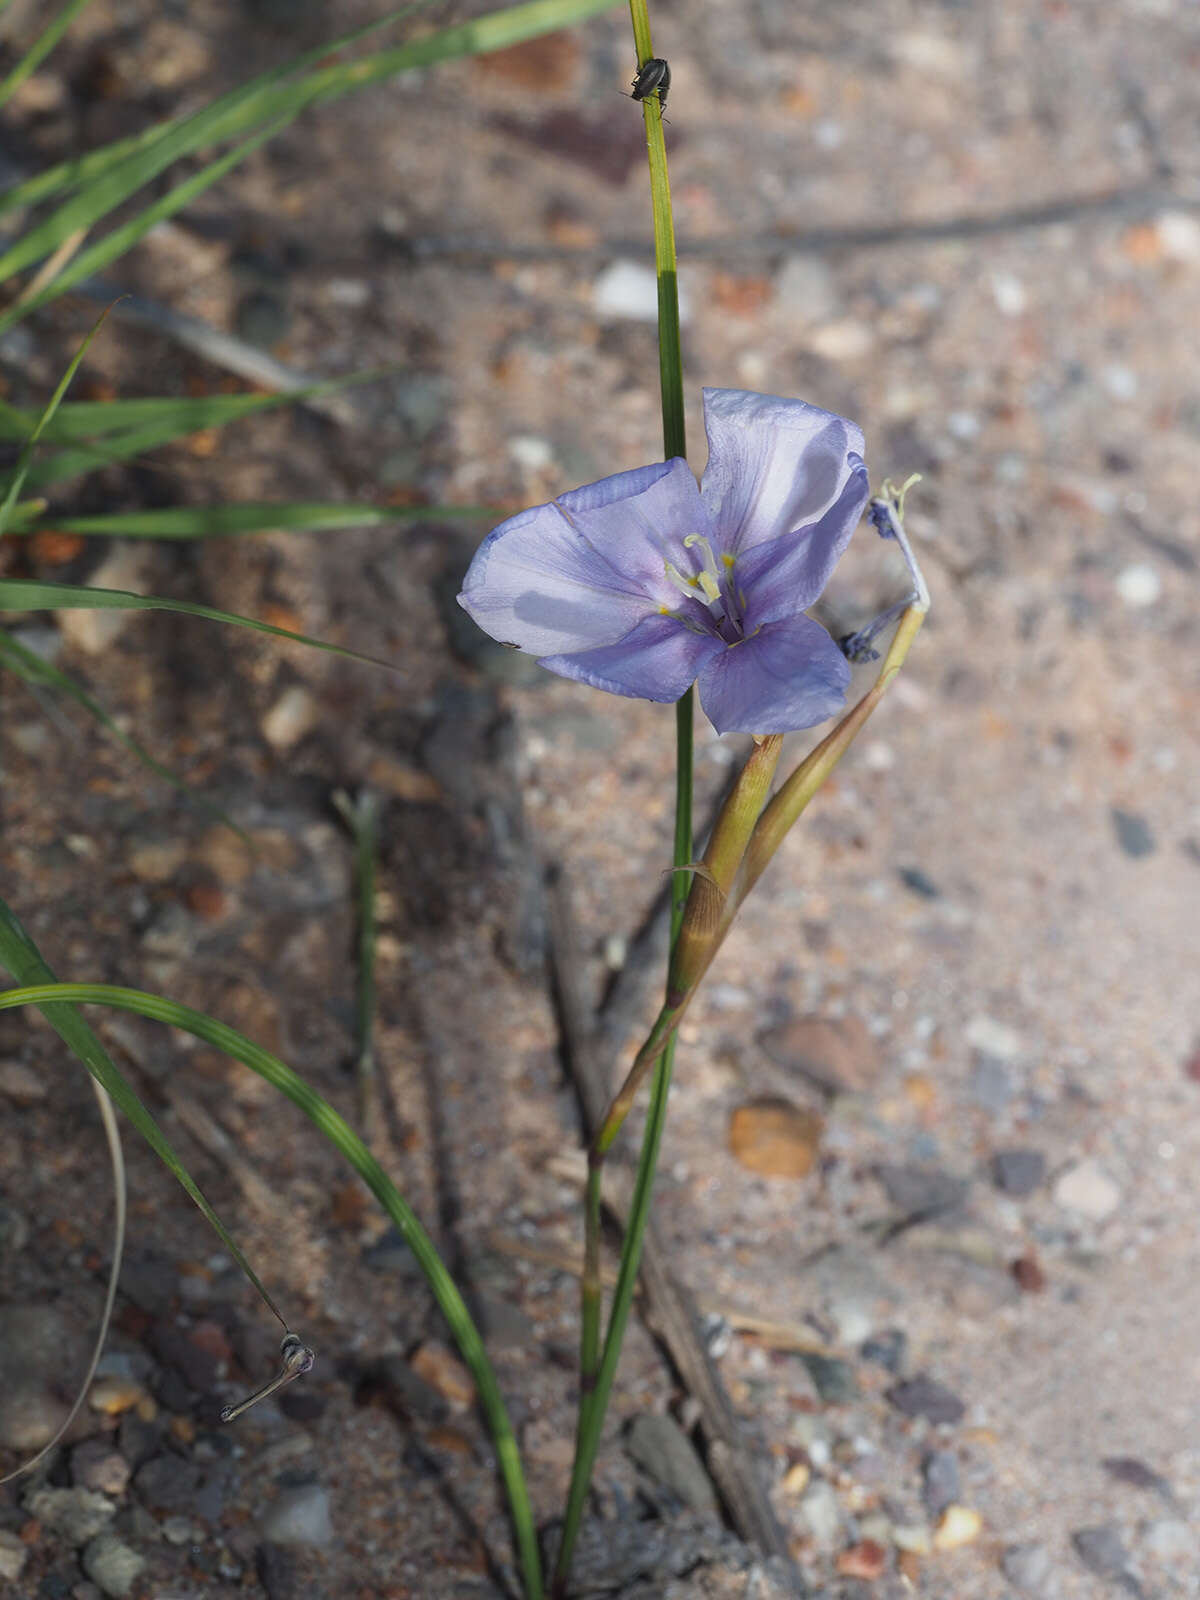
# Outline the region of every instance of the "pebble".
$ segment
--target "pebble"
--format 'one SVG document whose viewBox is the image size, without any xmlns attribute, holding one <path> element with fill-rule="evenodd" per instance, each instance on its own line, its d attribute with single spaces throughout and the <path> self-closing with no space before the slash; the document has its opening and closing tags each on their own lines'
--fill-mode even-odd
<svg viewBox="0 0 1200 1600">
<path fill-rule="evenodd" d="M 759 1033 L 758 1043 L 775 1064 L 799 1075 L 829 1094 L 860 1093 L 870 1090 L 879 1081 L 882 1065 L 880 1049 L 861 1018 L 852 1015 L 834 1020 L 810 1014 L 783 1023 Z"/>
<path fill-rule="evenodd" d="M 941 898 L 941 891 L 938 886 L 924 870 L 915 866 L 908 866 L 898 869 L 897 875 L 904 887 L 921 899 L 934 900 Z"/>
<path fill-rule="evenodd" d="M 320 707 L 311 693 L 303 685 L 293 684 L 284 691 L 262 718 L 261 729 L 263 736 L 277 753 L 287 753 L 316 726 L 320 718 Z"/>
<path fill-rule="evenodd" d="M 931 1532 L 924 1524 L 903 1524 L 893 1526 L 891 1532 L 892 1543 L 900 1550 L 919 1555 L 929 1554 L 933 1547 Z"/>
<path fill-rule="evenodd" d="M 70 1469 L 74 1485 L 119 1498 L 124 1492 L 130 1479 L 130 1466 L 123 1456 L 113 1448 L 110 1436 L 85 1440 L 73 1448 L 70 1455 Z"/>
<path fill-rule="evenodd" d="M 1117 1528 L 1112 1523 L 1085 1527 L 1071 1532 L 1071 1542 L 1083 1565 L 1095 1575 L 1103 1577 L 1121 1577 L 1129 1570 L 1129 1558 Z"/>
<path fill-rule="evenodd" d="M 1023 1148 L 1012 1148 L 995 1152 L 992 1159 L 992 1174 L 994 1184 L 1001 1192 L 1014 1198 L 1024 1198 L 1034 1192 L 1044 1180 L 1046 1169 L 1046 1159 L 1039 1151 Z"/>
<path fill-rule="evenodd" d="M 141 1415 L 152 1398 L 144 1386 L 132 1378 L 115 1375 L 98 1379 L 93 1385 L 89 1395 L 89 1406 L 94 1410 L 107 1416 L 118 1416 L 128 1411 L 137 1409 Z"/>
<path fill-rule="evenodd" d="M 1118 845 L 1123 853 L 1133 859 L 1141 859 L 1154 853 L 1156 845 L 1153 833 L 1147 821 L 1143 816 L 1114 807 L 1110 813 Z"/>
<path fill-rule="evenodd" d="M 812 1273 L 820 1298 L 821 1311 L 832 1323 L 838 1342 L 850 1347 L 860 1346 L 871 1334 L 878 1319 L 880 1308 L 889 1298 L 888 1286 L 881 1277 L 869 1253 L 853 1245 L 844 1244 L 832 1247 L 814 1263 Z"/>
<path fill-rule="evenodd" d="M 1182 1571 L 1190 1564 L 1194 1571 L 1198 1553 L 1196 1533 L 1186 1521 L 1180 1518 L 1165 1518 L 1150 1523 L 1145 1527 L 1143 1537 L 1146 1552 L 1164 1565 Z"/>
<path fill-rule="evenodd" d="M 922 1498 L 928 1513 L 936 1518 L 957 1501 L 961 1488 L 960 1475 L 957 1457 L 949 1450 L 933 1450 L 926 1455 L 922 1464 L 922 1477 L 923 1481 Z"/>
<path fill-rule="evenodd" d="M 675 1494 L 684 1505 L 700 1513 L 717 1513 L 716 1495 L 701 1458 L 688 1436 L 670 1415 L 643 1414 L 634 1419 L 628 1431 L 625 1447 L 628 1454 L 649 1476 Z"/>
<path fill-rule="evenodd" d="M 990 1056 L 980 1054 L 973 1060 L 969 1074 L 967 1088 L 971 1100 L 982 1109 L 995 1116 L 1003 1112 L 1013 1099 L 1016 1088 L 1011 1071 L 1005 1063 Z"/>
<path fill-rule="evenodd" d="M 16 1534 L 4 1529 L 0 1529 L 0 1580 L 16 1581 L 20 1576 L 28 1556 L 28 1548 Z"/>
<path fill-rule="evenodd" d="M 82 1561 L 84 1569 L 104 1595 L 120 1600 L 131 1594 L 146 1565 L 145 1559 L 112 1534 L 101 1534 L 92 1540 L 83 1552 Z"/>
<path fill-rule="evenodd" d="M 1136 609 L 1147 608 L 1157 603 L 1161 596 L 1162 582 L 1157 570 L 1150 563 L 1140 562 L 1125 566 L 1116 577 L 1115 586 L 1119 598 L 1128 606 Z"/>
<path fill-rule="evenodd" d="M 288 330 L 290 319 L 286 297 L 283 292 L 268 287 L 260 287 L 247 292 L 237 303 L 234 310 L 234 331 L 239 339 L 260 349 L 270 350 L 284 338 Z"/>
<path fill-rule="evenodd" d="M 115 1513 L 115 1504 L 104 1495 L 91 1490 L 79 1488 L 42 1488 L 34 1491 L 25 1502 L 25 1508 L 47 1531 L 62 1537 L 75 1547 L 83 1546 L 105 1529 Z"/>
<path fill-rule="evenodd" d="M 1121 1202 L 1121 1191 L 1095 1160 L 1087 1159 L 1064 1171 L 1055 1182 L 1052 1193 L 1055 1203 L 1065 1209 L 1094 1222 L 1103 1222 L 1117 1210 Z"/>
<path fill-rule="evenodd" d="M 883 1576 L 888 1564 L 888 1552 L 885 1546 L 871 1539 L 865 1539 L 839 1553 L 836 1564 L 836 1570 L 839 1576 L 873 1580 Z"/>
<path fill-rule="evenodd" d="M 786 1473 L 783 1479 L 783 1489 L 790 1495 L 799 1496 L 803 1494 L 808 1487 L 812 1479 L 812 1470 L 807 1462 L 800 1461 L 793 1464 Z"/>
<path fill-rule="evenodd" d="M 804 1178 L 811 1171 L 815 1162 L 823 1129 L 822 1119 L 814 1112 L 778 1098 L 764 1098 L 738 1106 L 730 1118 L 728 1141 L 730 1152 L 741 1166 L 762 1177 L 790 1179 Z"/>
<path fill-rule="evenodd" d="M 859 1395 L 859 1387 L 852 1369 L 847 1362 L 817 1353 L 801 1352 L 800 1357 L 810 1376 L 819 1397 L 824 1404 L 837 1405 L 848 1404 Z"/>
<path fill-rule="evenodd" d="M 46 1098 L 47 1090 L 42 1075 L 20 1062 L 11 1060 L 0 1063 L 0 1094 L 22 1106 L 38 1102 Z"/>
<path fill-rule="evenodd" d="M 476 1394 L 474 1382 L 468 1370 L 446 1346 L 435 1340 L 428 1340 L 419 1346 L 410 1358 L 410 1365 L 414 1373 L 445 1399 L 455 1411 L 465 1411 L 474 1404 Z"/>
<path fill-rule="evenodd" d="M 898 1373 L 903 1365 L 907 1347 L 907 1337 L 903 1330 L 896 1328 L 884 1329 L 861 1344 L 860 1353 L 863 1359 L 893 1374 Z"/>
<path fill-rule="evenodd" d="M 969 1180 L 956 1177 L 941 1168 L 900 1164 L 882 1163 L 875 1168 L 873 1174 L 882 1185 L 891 1204 L 906 1218 L 930 1218 L 944 1215 L 960 1207 L 970 1190 Z"/>
<path fill-rule="evenodd" d="M 332 1542 L 334 1535 L 328 1490 L 315 1483 L 283 1491 L 267 1512 L 262 1523 L 263 1537 L 272 1544 L 287 1546 L 326 1546 Z"/>
<path fill-rule="evenodd" d="M 1192 265 L 1200 263 L 1200 222 L 1189 213 L 1181 211 L 1166 211 L 1157 219 L 1156 228 L 1162 251 L 1166 258 Z"/>
<path fill-rule="evenodd" d="M 93 656 L 105 653 L 140 614 L 134 609 L 112 610 L 81 610 L 61 610 L 57 615 L 58 626 L 67 641 L 85 654 Z M 88 582 L 92 587 L 143 593 L 150 559 L 150 552 L 143 541 L 117 544 L 111 552 L 89 577 Z"/>
<path fill-rule="evenodd" d="M 529 472 L 545 471 L 554 464 L 554 451 L 550 441 L 542 437 L 533 435 L 517 435 L 508 440 L 507 447 L 510 458 L 523 469 Z"/>
<path fill-rule="evenodd" d="M 934 1549 L 940 1552 L 951 1551 L 963 1547 L 977 1539 L 982 1530 L 983 1522 L 980 1513 L 972 1508 L 957 1503 L 946 1507 L 934 1531 L 933 1540 Z"/>
<path fill-rule="evenodd" d="M 1020 1055 L 1022 1047 L 1020 1035 L 1013 1028 L 986 1014 L 979 1014 L 969 1020 L 964 1030 L 964 1039 L 968 1046 L 985 1054 L 1001 1060 L 1012 1060 Z"/>
<path fill-rule="evenodd" d="M 839 303 L 836 279 L 830 266 L 820 257 L 804 254 L 788 257 L 776 277 L 774 287 L 776 308 L 785 315 L 791 325 L 826 323 L 835 316 Z"/>
<path fill-rule="evenodd" d="M 831 1549 L 841 1538 L 842 1517 L 833 1486 L 821 1478 L 813 1482 L 801 1500 L 798 1511 L 806 1530 L 820 1548 Z"/>
<path fill-rule="evenodd" d="M 991 275 L 991 285 L 994 302 L 1001 314 L 1007 317 L 1017 317 L 1025 312 L 1028 302 L 1027 292 L 1021 280 L 1011 273 L 998 270 Z"/>
<path fill-rule="evenodd" d="M 1044 1546 L 1034 1543 L 1023 1543 L 1010 1546 L 1002 1553 L 1000 1564 L 1001 1571 L 1010 1584 L 1023 1594 L 1039 1597 L 1044 1593 L 1051 1574 L 1052 1564 L 1050 1555 Z"/>
<path fill-rule="evenodd" d="M 151 1510 L 171 1513 L 185 1511 L 193 1506 L 201 1476 L 200 1468 L 193 1462 L 174 1454 L 163 1454 L 151 1458 L 139 1468 L 134 1479 L 134 1486 L 140 1499 Z"/>
<path fill-rule="evenodd" d="M 922 1373 L 893 1385 L 885 1391 L 885 1397 L 902 1414 L 909 1417 L 920 1417 L 934 1424 L 955 1424 L 962 1420 L 966 1408 L 961 1399 L 947 1387 Z"/>
<path fill-rule="evenodd" d="M 853 318 L 845 317 L 826 323 L 810 334 L 807 341 L 811 349 L 824 360 L 833 362 L 862 360 L 873 349 L 875 341 L 874 333 L 868 324 Z"/>
</svg>

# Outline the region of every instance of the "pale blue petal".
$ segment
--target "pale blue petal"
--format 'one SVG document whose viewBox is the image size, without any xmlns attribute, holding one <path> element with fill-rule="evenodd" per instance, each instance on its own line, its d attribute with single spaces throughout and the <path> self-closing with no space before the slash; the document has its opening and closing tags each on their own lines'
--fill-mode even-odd
<svg viewBox="0 0 1200 1600">
<path fill-rule="evenodd" d="M 644 619 L 617 643 L 586 651 L 542 658 L 540 664 L 553 672 L 615 694 L 661 702 L 677 701 L 693 682 L 706 661 L 725 653 L 728 648 L 714 635 L 693 631 L 674 617 L 655 615 Z"/>
<path fill-rule="evenodd" d="M 851 671 L 839 648 L 820 625 L 803 615 L 766 624 L 755 635 L 715 656 L 698 675 L 700 702 L 717 732 L 780 733 L 812 727 L 836 713 L 842 706 Z"/>
<path fill-rule="evenodd" d="M 458 600 L 489 635 L 540 657 L 584 650 L 618 641 L 645 615 L 679 603 L 679 592 L 665 577 L 666 560 L 680 560 L 684 535 L 708 528 L 696 483 L 685 462 L 677 459 L 617 474 L 512 517 L 491 532 L 474 557 Z"/>
<path fill-rule="evenodd" d="M 860 520 L 870 490 L 865 465 L 857 463 L 836 504 L 816 523 L 751 548 L 738 557 L 731 578 L 738 595 L 744 595 L 743 613 L 747 634 L 761 625 L 798 614 L 812 606 L 820 596 Z"/>
<path fill-rule="evenodd" d="M 855 423 L 799 401 L 735 390 L 705 389 L 704 411 L 710 456 L 701 481 L 701 493 L 723 550 L 734 554 L 819 520 L 838 500 L 864 449 L 863 435 Z"/>
</svg>

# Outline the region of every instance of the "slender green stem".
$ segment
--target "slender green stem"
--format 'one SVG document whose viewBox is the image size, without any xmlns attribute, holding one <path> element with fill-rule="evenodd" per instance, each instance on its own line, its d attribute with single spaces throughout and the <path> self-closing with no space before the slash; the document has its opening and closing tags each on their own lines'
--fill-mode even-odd
<svg viewBox="0 0 1200 1600">
<path fill-rule="evenodd" d="M 603 1352 L 599 1337 L 602 1309 L 600 1270 L 601 1191 L 603 1159 L 624 1118 L 624 1111 L 614 1124 L 612 1109 L 591 1143 L 585 1206 L 585 1247 L 581 1297 L 580 1390 L 575 1459 L 551 1593 L 560 1600 L 566 1595 L 567 1580 L 636 1283 L 666 1109 L 674 1051 L 674 1034 L 663 1031 L 671 1018 L 665 1007 L 626 1084 L 631 1096 L 652 1060 L 654 1077 L 635 1190 Z M 676 254 L 661 107 L 655 94 L 643 101 L 649 163 L 658 291 L 659 360 L 665 458 L 686 457 L 686 450 Z M 676 798 L 670 931 L 672 950 L 677 940 L 689 892 L 693 845 L 694 694 L 690 688 L 676 706 Z M 629 0 L 638 67 L 654 56 L 646 0 Z"/>
</svg>

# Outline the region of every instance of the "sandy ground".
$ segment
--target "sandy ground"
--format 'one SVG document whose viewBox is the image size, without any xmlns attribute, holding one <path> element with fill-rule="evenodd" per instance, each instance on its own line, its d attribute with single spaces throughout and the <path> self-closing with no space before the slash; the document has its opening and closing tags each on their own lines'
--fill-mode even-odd
<svg viewBox="0 0 1200 1600">
<path fill-rule="evenodd" d="M 1200 1595 L 1199 1025 L 1194 923 L 1200 881 L 1197 447 L 1200 440 L 1200 172 L 1193 129 L 1200 36 L 1195 7 L 1156 2 L 818 5 L 689 3 L 655 7 L 656 48 L 672 62 L 669 146 L 681 249 L 690 436 L 701 467 L 703 383 L 799 396 L 861 421 L 874 477 L 924 473 L 910 516 L 935 606 L 900 684 L 756 894 L 683 1034 L 657 1212 L 677 1272 L 717 1320 L 720 1371 L 760 1459 L 798 1570 L 770 1575 L 726 1550 L 679 1576 L 647 1569 L 637 1594 L 815 1593 L 962 1600 Z M 352 1113 L 352 861 L 328 796 L 369 782 L 385 796 L 377 1149 L 479 1295 L 543 1523 L 559 1510 L 569 1460 L 579 1196 L 552 1160 L 578 1136 L 545 974 L 540 863 L 563 866 L 595 991 L 646 914 L 669 853 L 671 714 L 526 672 L 451 627 L 453 581 L 485 524 L 430 518 L 391 529 L 190 549 L 3 552 L 9 570 L 130 583 L 294 624 L 394 660 L 395 677 L 157 616 L 105 640 L 72 621 L 39 642 L 256 838 L 256 862 L 67 711 L 3 685 L 4 891 L 60 974 L 158 989 L 244 1027 Z M 523 506 L 660 451 L 641 115 L 615 97 L 633 68 L 620 10 L 568 36 L 399 80 L 308 116 L 115 270 L 110 280 L 255 341 L 317 376 L 387 363 L 399 374 L 354 396 L 347 425 L 293 413 L 90 478 L 64 506 L 281 496 Z M 79 1564 L 94 1538 L 30 1495 L 96 1485 L 105 1527 L 144 1562 L 129 1593 L 158 1596 L 502 1594 L 512 1566 L 484 1433 L 445 1364 L 433 1305 L 363 1196 L 301 1122 L 217 1056 L 123 1018 L 101 1026 L 321 1361 L 302 1394 L 220 1431 L 211 1410 L 268 1370 L 275 1334 L 185 1201 L 132 1138 L 133 1243 L 108 1370 L 126 1398 L 89 1416 L 46 1480 L 1 1491 L 13 1595 L 95 1595 Z M 107 1194 L 89 1094 L 42 1026 L 0 1018 L 5 1371 L 51 1410 L 100 1300 Z M 4 116 L 4 157 L 28 167 L 143 125 L 321 37 L 327 18 L 214 1 L 184 9 L 98 2 Z M 645 1328 L 633 1328 L 598 1474 L 597 1511 L 674 1528 L 671 1498 L 633 1463 L 625 1425 L 639 1414 L 691 1420 L 686 1396 Z M 730 1151 L 732 1113 L 769 1095 L 821 1113 L 824 1131 L 808 1178 L 763 1177 Z M 126 321 L 83 374 L 126 395 L 219 384 L 220 371 Z M 77 302 L 0 340 L 6 398 L 33 403 L 91 313 Z M 899 592 L 894 557 L 864 528 L 827 597 L 830 621 L 856 627 Z M 728 776 L 732 744 L 699 732 L 701 797 Z M 238 1142 L 233 1165 L 194 1141 L 197 1108 Z M 41 1367 L 18 1360 L 28 1308 L 47 1308 Z"/>
</svg>

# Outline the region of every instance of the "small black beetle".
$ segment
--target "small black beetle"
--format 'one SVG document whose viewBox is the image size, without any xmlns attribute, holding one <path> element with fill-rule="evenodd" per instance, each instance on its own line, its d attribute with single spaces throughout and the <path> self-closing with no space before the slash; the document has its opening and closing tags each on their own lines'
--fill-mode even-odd
<svg viewBox="0 0 1200 1600">
<path fill-rule="evenodd" d="M 637 101 L 645 100 L 657 92 L 657 98 L 661 110 L 665 109 L 671 81 L 671 73 L 667 60 L 660 58 L 650 58 L 638 69 L 637 74 L 632 82 L 632 93 L 630 97 Z"/>
</svg>

